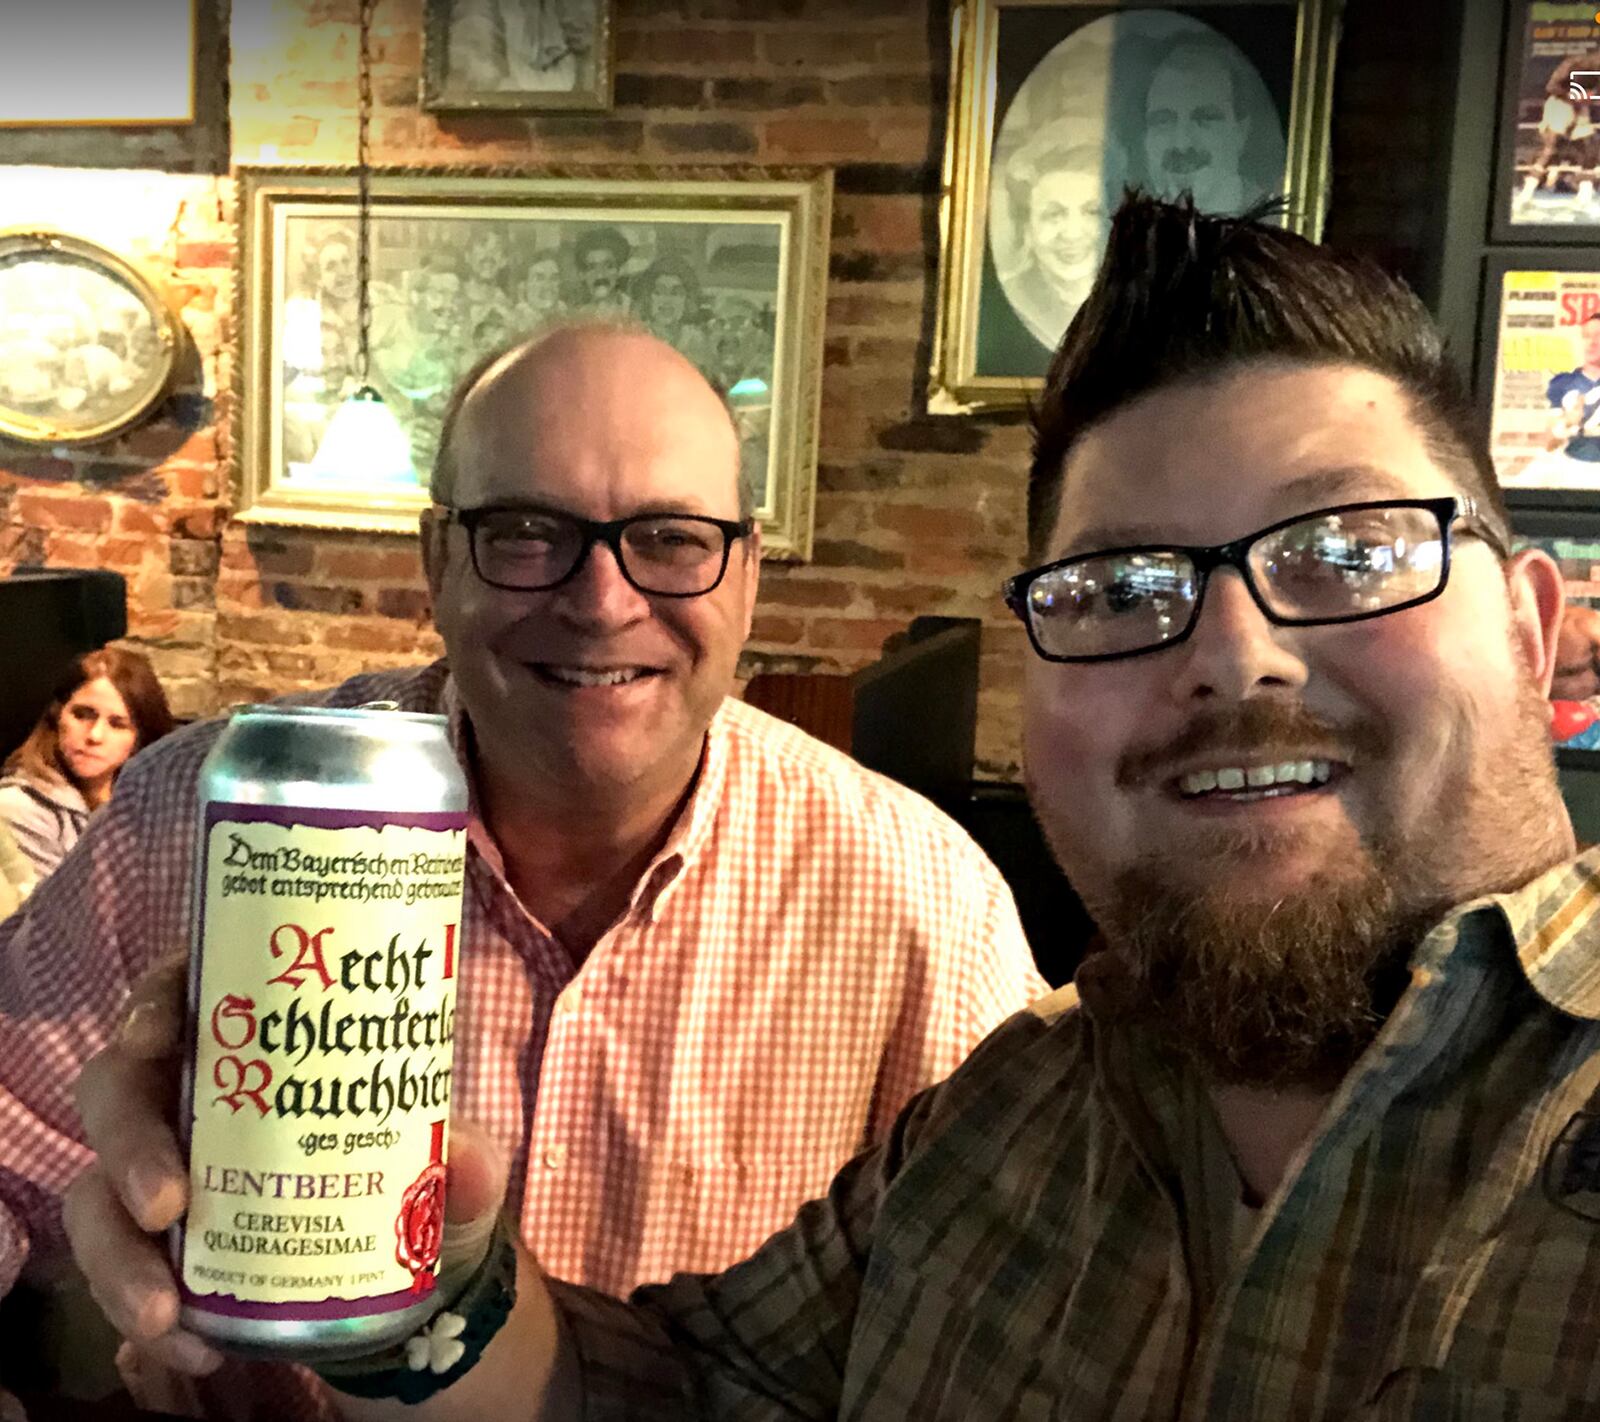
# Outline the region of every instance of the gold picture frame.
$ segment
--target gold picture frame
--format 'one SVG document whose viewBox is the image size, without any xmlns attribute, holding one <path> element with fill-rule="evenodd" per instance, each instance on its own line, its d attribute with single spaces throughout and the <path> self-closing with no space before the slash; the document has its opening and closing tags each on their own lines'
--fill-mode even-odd
<svg viewBox="0 0 1600 1422">
<path fill-rule="evenodd" d="M 110 5 L 101 0 L 59 0 L 29 5 L 25 19 L 20 6 L 5 18 L 7 83 L 0 91 L 0 128 L 159 127 L 194 124 L 196 117 L 196 53 L 201 27 L 199 0 L 148 0 Z M 93 52 L 87 46 L 86 29 L 93 29 Z"/>
<path fill-rule="evenodd" d="M 727 394 L 741 433 L 742 458 L 768 555 L 805 560 L 811 552 L 832 173 L 814 168 L 451 170 L 378 169 L 372 174 L 370 379 L 412 437 L 412 469 L 406 482 L 377 489 L 329 483 L 312 469 L 313 454 L 335 409 L 354 390 L 356 177 L 353 169 L 241 167 L 241 359 L 238 363 L 238 516 L 243 522 L 415 533 L 442 411 L 458 377 L 484 352 L 562 315 L 635 316 L 690 358 Z"/>
<path fill-rule="evenodd" d="M 1098 266 L 1110 213 L 1128 182 L 1159 193 L 1191 185 L 1202 205 L 1228 211 L 1280 193 L 1289 200 L 1284 225 L 1313 238 L 1319 236 L 1327 199 L 1329 119 L 1339 0 L 1193 0 L 1171 5 L 1108 5 L 1102 0 L 963 0 L 952 12 L 952 70 L 941 196 L 939 290 L 928 409 L 937 414 L 1026 406 L 1042 388 L 1048 357 Z"/>
<path fill-rule="evenodd" d="M 532 6 L 499 0 L 425 0 L 422 108 L 442 113 L 574 111 L 606 111 L 613 104 L 614 50 L 612 0 L 540 0 Z"/>
<path fill-rule="evenodd" d="M 0 435 L 42 446 L 93 444 L 113 437 L 140 420 L 168 393 L 181 347 L 182 328 L 157 286 L 131 262 L 87 239 L 52 231 L 17 229 L 0 232 Z"/>
</svg>

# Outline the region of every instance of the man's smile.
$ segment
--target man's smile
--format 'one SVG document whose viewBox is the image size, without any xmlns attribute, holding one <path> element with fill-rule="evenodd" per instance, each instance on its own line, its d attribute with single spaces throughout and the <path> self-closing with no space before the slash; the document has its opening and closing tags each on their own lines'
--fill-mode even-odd
<svg viewBox="0 0 1600 1422">
<path fill-rule="evenodd" d="M 1244 763 L 1197 769 L 1176 777 L 1177 792 L 1186 800 L 1212 797 L 1249 798 L 1295 794 L 1325 786 L 1342 767 L 1328 760 L 1301 759 L 1264 763 Z"/>
</svg>

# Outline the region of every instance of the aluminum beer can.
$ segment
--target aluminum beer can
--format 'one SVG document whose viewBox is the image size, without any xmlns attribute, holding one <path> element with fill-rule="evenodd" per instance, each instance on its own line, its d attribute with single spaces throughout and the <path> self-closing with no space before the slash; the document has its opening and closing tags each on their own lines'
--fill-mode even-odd
<svg viewBox="0 0 1600 1422">
<path fill-rule="evenodd" d="M 394 710 L 253 706 L 235 712 L 202 766 L 181 1133 L 188 1152 L 191 1205 L 173 1240 L 184 1326 L 229 1351 L 315 1362 L 360 1355 L 406 1338 L 431 1316 L 441 1232 L 468 796 L 442 717 Z"/>
</svg>

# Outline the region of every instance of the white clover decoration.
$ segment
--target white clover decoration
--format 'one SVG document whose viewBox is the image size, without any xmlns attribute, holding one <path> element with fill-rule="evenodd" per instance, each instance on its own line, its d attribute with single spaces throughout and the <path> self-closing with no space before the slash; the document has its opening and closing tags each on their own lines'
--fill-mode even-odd
<svg viewBox="0 0 1600 1422">
<path fill-rule="evenodd" d="M 436 1375 L 441 1375 L 458 1363 L 465 1353 L 465 1346 L 457 1336 L 464 1330 L 467 1321 L 464 1316 L 446 1310 L 406 1342 L 407 1365 L 411 1371 L 429 1370 Z"/>
</svg>

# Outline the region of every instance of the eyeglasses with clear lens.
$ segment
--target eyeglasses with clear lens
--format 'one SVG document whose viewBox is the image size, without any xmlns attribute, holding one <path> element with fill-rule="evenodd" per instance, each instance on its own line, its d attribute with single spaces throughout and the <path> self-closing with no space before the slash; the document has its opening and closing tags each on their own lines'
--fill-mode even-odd
<svg viewBox="0 0 1600 1422">
<path fill-rule="evenodd" d="M 662 597 L 692 597 L 709 593 L 719 585 L 725 573 L 732 543 L 753 532 L 754 523 L 675 513 L 643 513 L 609 521 L 596 521 L 561 512 L 521 506 L 491 506 L 468 509 L 445 509 L 446 520 L 460 523 L 468 533 L 474 567 L 482 581 L 494 587 L 519 591 L 553 590 L 576 576 L 596 543 L 607 544 L 627 581 L 640 592 Z"/>
<path fill-rule="evenodd" d="M 1506 556 L 1499 539 L 1479 517 L 1473 499 L 1445 498 L 1426 500 L 1388 500 L 1342 505 L 1293 517 L 1221 546 L 1133 546 L 1092 552 L 1052 562 L 1012 577 L 1004 586 L 1006 602 L 1024 622 L 1036 652 L 1046 660 L 1066 662 L 1109 660 L 1152 651 L 1186 639 L 1198 620 L 1210 574 L 1221 566 L 1235 568 L 1268 621 L 1281 625 L 1319 625 L 1358 621 L 1415 606 L 1440 595 L 1448 579 L 1453 529 L 1481 537 Z"/>
</svg>

